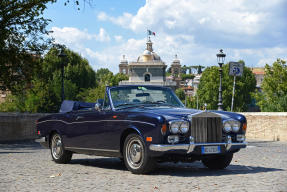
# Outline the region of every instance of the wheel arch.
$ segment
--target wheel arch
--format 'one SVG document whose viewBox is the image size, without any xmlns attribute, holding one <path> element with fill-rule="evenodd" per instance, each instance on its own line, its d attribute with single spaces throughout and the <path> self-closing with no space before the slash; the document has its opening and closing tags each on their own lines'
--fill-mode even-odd
<svg viewBox="0 0 287 192">
<path fill-rule="evenodd" d="M 128 135 L 133 133 L 137 134 L 144 139 L 144 138 L 142 134 L 138 129 L 134 128 L 128 128 L 124 130 L 121 135 L 120 140 L 120 153 L 123 154 L 123 148 L 125 140 Z"/>
</svg>

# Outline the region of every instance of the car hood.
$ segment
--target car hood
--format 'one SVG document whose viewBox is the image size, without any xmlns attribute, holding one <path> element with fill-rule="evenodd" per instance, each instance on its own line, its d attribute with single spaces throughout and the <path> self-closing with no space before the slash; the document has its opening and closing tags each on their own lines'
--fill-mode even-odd
<svg viewBox="0 0 287 192">
<path fill-rule="evenodd" d="M 192 116 L 196 114 L 207 112 L 211 112 L 221 116 L 223 120 L 232 118 L 240 121 L 246 121 L 245 117 L 243 115 L 236 113 L 223 111 L 219 111 L 209 110 L 205 111 L 193 109 L 185 108 L 163 107 L 145 107 L 143 108 L 133 108 L 129 109 L 129 111 L 136 112 L 144 112 L 151 113 L 163 116 L 168 120 L 172 119 L 185 118 L 190 115 Z"/>
</svg>

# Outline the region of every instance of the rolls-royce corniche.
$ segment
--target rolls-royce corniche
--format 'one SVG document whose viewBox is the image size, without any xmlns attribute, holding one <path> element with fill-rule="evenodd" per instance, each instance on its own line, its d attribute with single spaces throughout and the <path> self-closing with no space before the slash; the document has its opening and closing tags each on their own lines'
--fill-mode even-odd
<svg viewBox="0 0 287 192">
<path fill-rule="evenodd" d="M 112 157 L 118 157 L 123 161 L 128 170 L 135 174 L 142 174 L 150 172 L 155 168 L 157 163 L 167 161 L 176 162 L 180 161 L 185 162 L 201 161 L 207 168 L 214 169 L 224 169 L 231 163 L 234 153 L 246 147 L 245 135 L 247 127 L 247 123 L 246 119 L 243 115 L 226 111 L 198 110 L 186 108 L 183 104 L 170 88 L 158 86 L 134 85 L 124 85 L 120 86 L 106 87 L 105 97 L 94 103 L 89 103 L 74 101 L 64 101 L 61 106 L 60 112 L 56 114 L 52 114 L 41 118 L 37 121 L 37 133 L 40 137 L 36 140 L 46 147 L 50 148 L 52 159 L 57 163 L 67 163 L 71 161 L 73 153 Z"/>
</svg>

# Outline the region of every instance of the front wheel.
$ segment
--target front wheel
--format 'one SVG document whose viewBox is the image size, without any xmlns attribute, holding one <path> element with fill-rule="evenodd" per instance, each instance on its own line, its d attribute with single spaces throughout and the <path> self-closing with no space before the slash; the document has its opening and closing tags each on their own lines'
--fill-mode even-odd
<svg viewBox="0 0 287 192">
<path fill-rule="evenodd" d="M 72 152 L 68 151 L 65 150 L 63 145 L 61 136 L 57 133 L 53 135 L 51 139 L 51 155 L 53 160 L 57 163 L 64 164 L 70 162 L 70 161 L 72 157 Z"/>
<path fill-rule="evenodd" d="M 154 159 L 149 156 L 148 155 L 146 146 L 142 139 L 139 135 L 135 134 L 129 134 L 125 140 L 123 152 L 124 161 L 126 166 L 128 170 L 135 174 L 142 174 L 150 172 L 155 168 L 156 163 Z"/>
<path fill-rule="evenodd" d="M 233 153 L 227 153 L 229 154 L 219 155 L 217 156 L 204 159 L 202 161 L 203 164 L 210 169 L 225 169 L 231 162 L 233 157 Z"/>
</svg>

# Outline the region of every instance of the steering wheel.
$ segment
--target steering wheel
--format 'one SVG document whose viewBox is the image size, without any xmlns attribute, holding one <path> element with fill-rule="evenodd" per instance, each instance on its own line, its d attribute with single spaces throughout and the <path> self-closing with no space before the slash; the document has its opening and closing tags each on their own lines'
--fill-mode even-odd
<svg viewBox="0 0 287 192">
<path fill-rule="evenodd" d="M 157 100 L 159 101 L 156 101 L 156 103 L 166 103 L 166 101 L 161 100 Z"/>
</svg>

